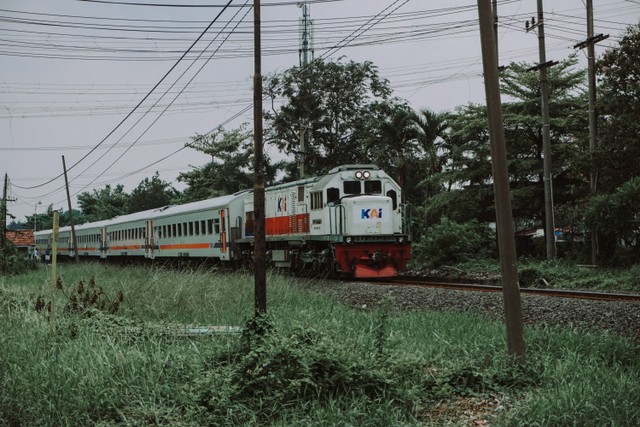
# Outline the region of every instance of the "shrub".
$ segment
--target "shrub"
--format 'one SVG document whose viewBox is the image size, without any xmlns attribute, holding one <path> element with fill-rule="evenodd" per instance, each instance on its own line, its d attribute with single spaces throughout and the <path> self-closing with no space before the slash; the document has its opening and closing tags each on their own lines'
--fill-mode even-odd
<svg viewBox="0 0 640 427">
<path fill-rule="evenodd" d="M 36 269 L 37 267 L 34 261 L 23 257 L 18 254 L 10 243 L 8 243 L 4 251 L 0 249 L 0 272 L 4 275 L 15 275 L 25 273 L 28 271 Z"/>
<path fill-rule="evenodd" d="M 464 223 L 457 223 L 444 217 L 439 223 L 430 227 L 421 241 L 414 244 L 414 260 L 419 264 L 432 268 L 437 268 L 443 265 L 451 265 L 456 263 L 473 259 L 490 257 L 494 254 L 495 242 L 494 233 L 485 225 L 475 220 Z"/>
</svg>

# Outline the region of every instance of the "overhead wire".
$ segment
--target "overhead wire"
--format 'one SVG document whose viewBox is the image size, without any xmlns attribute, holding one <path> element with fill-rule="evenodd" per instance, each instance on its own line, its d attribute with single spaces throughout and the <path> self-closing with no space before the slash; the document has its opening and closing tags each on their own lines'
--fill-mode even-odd
<svg viewBox="0 0 640 427">
<path fill-rule="evenodd" d="M 93 148 L 79 160 L 67 169 L 68 172 L 84 160 L 100 146 L 123 125 L 155 90 L 170 74 L 180 63 L 187 54 L 202 38 L 217 19 L 226 11 L 226 7 L 221 10 L 211 22 L 192 44 L 189 47 L 180 58 L 163 76 L 156 84 L 130 112 Z M 56 177 L 41 184 L 35 186 L 23 187 L 13 184 L 18 188 L 25 189 L 33 189 L 42 187 L 62 177 L 64 173 L 61 173 Z M 229 0 L 227 4 L 228 6 L 234 0 Z"/>
<path fill-rule="evenodd" d="M 407 41 L 401 37 L 397 37 L 395 38 L 391 35 L 385 38 L 385 37 L 381 35 L 376 40 L 372 39 L 370 44 L 386 42 L 389 43 L 394 42 Z M 239 117 L 246 113 L 251 107 L 250 105 L 249 107 L 242 110 L 232 117 L 233 121 L 235 118 Z M 352 41 L 349 43 L 347 43 L 351 46 L 362 45 L 365 43 L 361 41 L 365 38 L 363 37 L 361 38 L 360 39 L 360 43 L 356 43 Z M 222 123 L 228 123 L 232 121 L 232 120 L 229 119 Z M 553 30 L 552 25 L 547 26 L 552 30 Z M 348 37 L 342 39 L 342 42 L 343 41 L 350 36 L 346 36 Z M 105 3 L 114 3 L 112 2 L 102 2 Z M 471 29 L 467 31 L 473 31 L 473 29 Z M 288 3 L 293 5 L 293 2 Z M 465 33 L 460 33 L 463 34 Z"/>
<path fill-rule="evenodd" d="M 78 192 L 83 190 L 92 184 L 124 156 L 146 133 L 162 116 L 171 106 L 173 103 L 184 91 L 215 55 L 220 47 L 226 42 L 233 32 L 232 30 L 222 41 L 216 50 L 211 53 L 209 57 L 183 86 L 183 87 L 166 106 L 163 110 L 148 126 L 130 145 L 127 149 L 122 152 L 105 170 Z M 175 81 L 175 82 L 167 91 L 173 87 L 186 73 L 196 62 L 196 60 L 194 60 Z M 218 33 L 201 52 L 199 57 L 203 55 L 207 50 L 217 39 L 221 32 Z M 249 7 L 240 21 L 236 25 L 236 29 L 239 24 L 247 15 L 251 11 L 252 7 Z M 141 121 L 142 117 L 132 126 L 131 129 Z M 242 9 L 240 7 L 237 11 L 235 16 L 239 14 Z M 128 134 L 125 134 L 120 138 L 119 142 Z M 246 0 L 244 4 L 245 8 L 249 0 Z M 94 162 L 90 167 L 94 165 L 101 157 Z M 233 18 L 227 22 L 232 23 Z M 166 92 L 161 96 L 165 96 L 167 92 Z M 146 114 L 151 110 L 147 110 Z M 88 167 L 85 171 L 89 169 Z"/>
</svg>

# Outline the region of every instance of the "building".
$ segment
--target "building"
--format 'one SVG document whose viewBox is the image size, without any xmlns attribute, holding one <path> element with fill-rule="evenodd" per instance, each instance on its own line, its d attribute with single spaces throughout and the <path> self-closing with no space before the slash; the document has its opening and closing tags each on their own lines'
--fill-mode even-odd
<svg viewBox="0 0 640 427">
<path fill-rule="evenodd" d="M 20 230 L 7 230 L 6 235 L 7 239 L 12 242 L 18 253 L 26 258 L 32 257 L 33 249 L 35 246 L 34 233 L 32 229 L 24 229 Z"/>
</svg>

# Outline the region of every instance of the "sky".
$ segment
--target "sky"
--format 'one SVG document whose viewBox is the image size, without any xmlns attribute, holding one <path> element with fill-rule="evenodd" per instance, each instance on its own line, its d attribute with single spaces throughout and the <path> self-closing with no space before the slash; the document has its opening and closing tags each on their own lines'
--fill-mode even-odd
<svg viewBox="0 0 640 427">
<path fill-rule="evenodd" d="M 178 174 L 206 164 L 211 158 L 184 146 L 195 134 L 206 134 L 222 125 L 229 130 L 252 121 L 253 33 L 253 0 L 0 0 L 0 171 L 9 175 L 9 212 L 20 221 L 49 207 L 67 210 L 62 161 L 64 155 L 69 177 L 72 205 L 77 208 L 77 194 L 122 183 L 128 193 L 145 178 L 158 174 L 179 189 L 185 188 L 175 180 Z M 314 58 L 373 61 L 382 77 L 388 79 L 395 96 L 406 99 L 413 108 L 446 111 L 462 105 L 485 102 L 476 0 L 308 0 L 313 29 Z M 294 0 L 262 0 L 262 75 L 269 75 L 299 65 L 301 7 Z M 538 41 L 535 32 L 526 32 L 524 23 L 536 14 L 536 0 L 498 0 L 498 31 L 499 63 L 521 62 L 538 63 Z M 572 47 L 586 38 L 586 9 L 584 0 L 545 1 L 546 59 L 561 61 L 577 51 L 581 66 L 586 67 L 585 53 Z M 594 32 L 611 35 L 597 45 L 596 56 L 615 46 L 626 28 L 640 20 L 640 0 L 594 0 Z M 269 155 L 277 158 L 280 154 L 269 150 Z"/>
</svg>

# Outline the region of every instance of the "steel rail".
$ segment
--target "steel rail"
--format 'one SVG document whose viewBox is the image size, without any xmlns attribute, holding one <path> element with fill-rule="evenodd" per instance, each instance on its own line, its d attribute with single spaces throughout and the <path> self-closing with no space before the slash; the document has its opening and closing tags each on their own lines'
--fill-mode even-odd
<svg viewBox="0 0 640 427">
<path fill-rule="evenodd" d="M 566 298 L 585 299 L 601 301 L 640 302 L 640 294 L 628 293 L 599 292 L 579 290 L 553 289 L 529 288 L 520 288 L 521 294 Z M 495 292 L 502 292 L 502 286 L 468 283 L 440 282 L 420 280 L 416 278 L 412 279 L 407 277 L 373 282 L 379 285 L 390 285 L 394 286 L 407 285 L 423 287 L 436 288 L 464 291 Z"/>
</svg>

